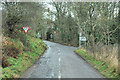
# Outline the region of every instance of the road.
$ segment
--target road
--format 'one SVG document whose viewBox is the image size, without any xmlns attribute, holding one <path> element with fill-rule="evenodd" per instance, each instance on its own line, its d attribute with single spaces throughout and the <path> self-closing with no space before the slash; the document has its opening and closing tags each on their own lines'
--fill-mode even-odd
<svg viewBox="0 0 120 80">
<path fill-rule="evenodd" d="M 103 76 L 89 65 L 89 64 L 77 55 L 74 52 L 74 50 L 78 48 L 75 47 L 67 46 L 56 43 L 51 42 L 47 41 L 43 41 L 47 44 L 48 48 L 47 50 L 36 63 L 23 74 L 20 78 L 103 78 Z"/>
</svg>

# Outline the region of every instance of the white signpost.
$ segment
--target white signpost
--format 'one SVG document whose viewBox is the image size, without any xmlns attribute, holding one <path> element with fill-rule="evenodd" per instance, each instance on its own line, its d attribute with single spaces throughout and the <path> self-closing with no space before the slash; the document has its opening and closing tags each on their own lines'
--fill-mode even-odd
<svg viewBox="0 0 120 80">
<path fill-rule="evenodd" d="M 80 37 L 80 40 L 83 41 L 87 41 L 86 37 Z"/>
<path fill-rule="evenodd" d="M 79 33 L 79 49 L 81 46 L 81 41 L 85 41 L 86 42 L 87 41 L 86 37 L 82 37 L 82 33 Z"/>
</svg>

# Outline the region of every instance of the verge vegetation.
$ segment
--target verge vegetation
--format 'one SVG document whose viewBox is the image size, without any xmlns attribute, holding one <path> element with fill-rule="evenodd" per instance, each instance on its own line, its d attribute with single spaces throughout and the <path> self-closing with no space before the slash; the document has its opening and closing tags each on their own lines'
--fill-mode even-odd
<svg viewBox="0 0 120 80">
<path fill-rule="evenodd" d="M 119 74 L 118 76 L 118 72 L 113 65 L 112 67 L 110 63 L 112 62 L 108 61 L 110 62 L 106 62 L 103 60 L 99 60 L 95 59 L 95 57 L 87 52 L 83 49 L 82 48 L 80 49 L 75 50 L 76 54 L 78 54 L 79 55 L 89 63 L 92 65 L 90 66 L 92 66 L 103 75 L 107 78 L 113 78 L 120 79 Z"/>
<path fill-rule="evenodd" d="M 3 40 L 3 52 L 4 50 L 3 54 L 2 67 L 3 67 L 2 70 L 2 78 L 17 78 L 26 70 L 42 55 L 46 49 L 46 46 L 43 41 L 39 39 L 34 36 L 28 36 L 28 47 L 26 51 L 26 49 L 22 42 L 18 40 L 12 39 L 8 37 L 4 37 Z"/>
</svg>

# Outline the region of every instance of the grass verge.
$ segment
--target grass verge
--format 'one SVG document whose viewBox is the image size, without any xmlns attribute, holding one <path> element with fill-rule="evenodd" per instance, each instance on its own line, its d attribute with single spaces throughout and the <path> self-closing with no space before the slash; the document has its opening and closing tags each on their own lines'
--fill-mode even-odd
<svg viewBox="0 0 120 80">
<path fill-rule="evenodd" d="M 8 38 L 6 42 L 9 41 L 9 43 L 11 42 L 12 44 L 6 46 L 9 47 L 14 47 L 7 50 L 11 51 L 9 50 L 14 49 L 15 49 L 14 52 L 13 51 L 9 53 L 5 54 L 3 52 L 3 56 L 5 56 L 5 58 L 6 58 L 4 62 L 7 62 L 5 63 L 9 64 L 9 66 L 2 68 L 2 77 L 3 79 L 12 78 L 19 78 L 23 73 L 24 72 L 40 57 L 44 52 L 46 50 L 46 46 L 43 41 L 35 37 L 28 36 L 28 47 L 26 51 L 26 49 L 22 43 L 18 40 Z M 15 50 L 17 50 L 17 52 L 20 52 L 15 56 L 17 57 L 13 57 L 9 55 L 7 54 L 9 54 L 13 52 L 15 54 Z M 14 46 L 13 44 L 14 42 Z"/>
<path fill-rule="evenodd" d="M 110 67 L 108 66 L 109 64 L 106 63 L 102 61 L 97 60 L 94 57 L 87 53 L 85 50 L 82 49 L 77 49 L 77 50 L 75 50 L 75 53 L 79 55 L 89 63 L 91 64 L 91 66 L 93 66 L 97 71 L 100 72 L 102 75 L 105 76 L 106 78 L 111 78 L 112 79 L 112 78 L 116 78 L 116 80 L 120 80 L 120 78 L 117 72 L 114 72 L 114 68 L 113 67 Z M 115 80 L 115 79 L 114 80 Z"/>
</svg>

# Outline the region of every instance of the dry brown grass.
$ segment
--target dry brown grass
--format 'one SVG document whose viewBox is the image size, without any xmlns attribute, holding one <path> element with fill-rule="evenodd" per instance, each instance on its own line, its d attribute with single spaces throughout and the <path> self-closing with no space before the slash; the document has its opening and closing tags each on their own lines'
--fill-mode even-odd
<svg viewBox="0 0 120 80">
<path fill-rule="evenodd" d="M 114 44 L 114 45 L 102 45 L 102 44 L 98 46 L 95 47 L 96 50 L 95 50 L 95 53 L 94 54 L 92 52 L 90 52 L 92 56 L 93 55 L 97 60 L 100 60 L 105 62 L 109 64 L 108 66 L 111 67 L 115 69 L 115 71 L 118 71 L 118 45 L 117 44 Z M 102 46 L 101 45 L 102 45 Z"/>
<path fill-rule="evenodd" d="M 6 60 L 10 57 L 18 58 L 17 57 L 17 55 L 21 53 L 23 50 L 22 49 L 23 45 L 20 41 L 19 47 L 20 46 L 19 48 L 16 42 L 17 41 L 12 41 L 8 39 L 10 38 L 4 37 L 2 39 L 2 47 L 3 45 L 2 50 L 3 55 L 1 56 L 3 56 L 1 62 L 2 60 L 2 67 L 6 67 L 10 66 L 8 62 Z"/>
</svg>

